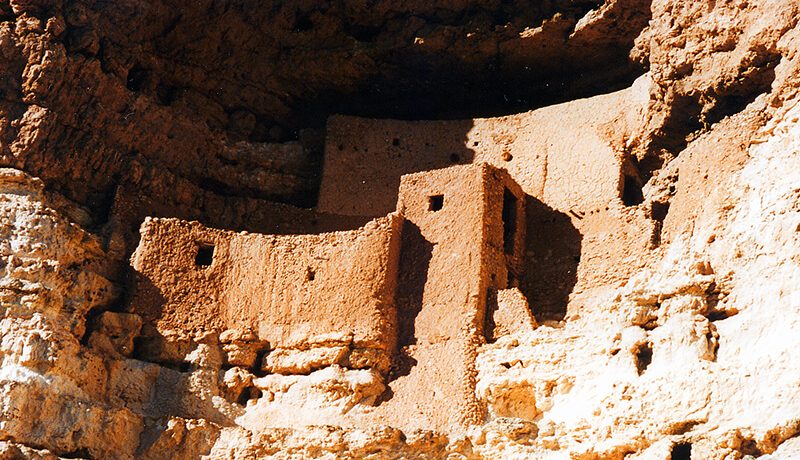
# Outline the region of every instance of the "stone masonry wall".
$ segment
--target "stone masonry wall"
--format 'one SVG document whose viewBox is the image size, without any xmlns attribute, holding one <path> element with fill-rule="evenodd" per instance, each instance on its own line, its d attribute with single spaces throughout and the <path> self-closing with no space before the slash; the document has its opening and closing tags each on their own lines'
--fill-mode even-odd
<svg viewBox="0 0 800 460">
<path fill-rule="evenodd" d="M 578 314 L 582 299 L 626 279 L 643 262 L 642 255 L 658 244 L 660 223 L 650 210 L 638 208 L 643 180 L 619 150 L 608 141 L 608 131 L 630 129 L 645 105 L 648 81 L 643 78 L 628 89 L 619 92 L 503 117 L 448 121 L 405 121 L 338 116 L 330 118 L 327 129 L 325 160 L 318 209 L 324 212 L 357 215 L 380 215 L 393 208 L 392 200 L 401 175 L 453 165 L 485 162 L 506 170 L 524 191 L 527 210 L 525 228 L 533 237 L 527 239 L 523 255 L 524 264 L 538 267 L 520 280 L 520 286 L 538 317 L 546 319 L 562 319 L 569 314 Z"/>
<path fill-rule="evenodd" d="M 475 397 L 475 359 L 478 347 L 483 341 L 484 316 L 490 288 L 507 282 L 507 264 L 503 241 L 502 196 L 508 188 L 521 198 L 521 191 L 505 174 L 486 164 L 457 166 L 403 176 L 401 180 L 397 210 L 405 217 L 397 296 L 399 319 L 399 355 L 389 383 L 391 397 L 375 410 L 378 418 L 408 429 L 431 427 L 438 429 L 462 429 L 483 419 L 484 408 Z M 521 247 L 522 233 L 509 246 Z M 523 219 L 520 199 L 517 217 Z"/>
<path fill-rule="evenodd" d="M 374 365 L 386 371 L 396 335 L 393 299 L 399 246 L 400 218 L 392 215 L 371 222 L 360 230 L 313 235 L 276 236 L 235 233 L 203 228 L 200 224 L 172 219 L 150 219 L 143 224 L 141 243 L 133 257 L 133 268 L 138 271 L 136 292 L 130 308 L 156 327 L 163 336 L 173 334 L 194 339 L 213 333 L 220 334 L 230 329 L 254 331 L 258 339 L 268 343 L 271 350 L 267 366 L 270 371 L 296 373 L 307 369 L 290 363 L 293 358 L 279 355 L 293 349 L 301 351 L 322 347 L 327 357 L 317 359 L 313 367 L 343 362 L 352 349 L 359 349 L 364 363 L 352 365 L 359 367 Z"/>
</svg>

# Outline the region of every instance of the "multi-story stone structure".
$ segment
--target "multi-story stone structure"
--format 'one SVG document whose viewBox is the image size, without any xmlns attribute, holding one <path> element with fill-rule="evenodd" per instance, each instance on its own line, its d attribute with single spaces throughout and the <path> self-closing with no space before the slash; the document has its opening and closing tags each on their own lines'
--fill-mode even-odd
<svg viewBox="0 0 800 460">
<path fill-rule="evenodd" d="M 474 394 L 476 348 L 493 334 L 489 303 L 496 300 L 495 291 L 515 285 L 520 276 L 524 243 L 524 193 L 506 172 L 482 162 L 407 175 L 401 178 L 396 210 L 355 230 L 299 235 L 260 235 L 205 228 L 198 223 L 172 219 L 148 219 L 142 227 L 140 244 L 132 259 L 138 278 L 130 309 L 143 317 L 152 342 L 155 335 L 163 339 L 162 349 L 169 349 L 170 340 L 195 340 L 229 331 L 252 331 L 251 342 L 262 344 L 256 359 L 245 360 L 256 372 L 299 374 L 334 365 L 355 369 L 372 368 L 383 376 L 387 390 L 365 417 L 400 427 L 444 429 L 481 422 L 485 411 Z M 151 359 L 168 355 L 157 351 Z"/>
</svg>

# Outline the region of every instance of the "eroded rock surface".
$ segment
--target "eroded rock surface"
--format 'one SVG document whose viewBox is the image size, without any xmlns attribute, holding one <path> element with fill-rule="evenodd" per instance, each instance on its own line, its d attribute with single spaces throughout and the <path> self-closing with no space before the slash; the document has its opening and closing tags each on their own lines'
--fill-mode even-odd
<svg viewBox="0 0 800 460">
<path fill-rule="evenodd" d="M 414 1 L 342 2 L 16 1 L 0 1 L 0 386 L 0 456 L 7 458 L 461 458 L 699 459 L 788 458 L 800 455 L 800 372 L 795 355 L 800 318 L 800 6 L 793 2 L 638 0 L 523 2 L 461 1 L 438 5 Z M 492 191 L 479 207 L 447 214 L 453 196 L 467 203 L 479 185 L 464 186 L 455 170 L 485 171 L 479 163 L 491 164 L 519 186 L 510 197 Z M 394 211 L 419 253 L 399 255 L 398 268 L 381 258 L 394 243 L 384 216 Z M 511 249 L 482 222 L 475 217 L 495 212 L 525 237 Z M 314 291 L 332 270 L 361 283 Z M 469 242 L 505 255 L 484 266 L 480 255 L 463 249 Z M 403 283 L 405 270 L 433 266 L 426 283 Z M 364 240 L 377 262 L 344 257 Z M 506 216 L 506 200 L 523 200 L 525 216 Z M 469 417 L 435 409 L 448 401 L 468 407 Z M 440 229 L 474 237 L 467 241 L 434 240 Z M 264 278 L 307 290 L 257 289 Z M 170 226 L 187 230 L 186 249 L 171 239 Z M 438 193 L 429 177 L 445 177 L 454 188 Z M 254 266 L 277 253 L 266 278 Z M 426 228 L 435 211 L 449 221 Z M 426 195 L 403 197 L 405 183 Z M 373 305 L 373 316 L 347 316 Z M 217 285 L 213 273 L 224 268 L 227 278 Z M 325 252 L 330 239 L 341 253 Z"/>
</svg>

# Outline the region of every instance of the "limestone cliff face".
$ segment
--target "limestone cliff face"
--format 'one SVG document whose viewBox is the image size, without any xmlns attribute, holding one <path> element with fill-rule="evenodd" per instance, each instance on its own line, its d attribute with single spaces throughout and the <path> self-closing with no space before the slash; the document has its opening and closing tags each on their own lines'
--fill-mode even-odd
<svg viewBox="0 0 800 460">
<path fill-rule="evenodd" d="M 341 2 L 121 1 L 0 1 L 0 401 L 0 448 L 3 458 L 593 458 L 693 459 L 789 458 L 800 454 L 800 369 L 795 360 L 800 325 L 800 5 L 790 1 L 636 0 L 522 2 L 456 1 L 438 5 L 413 1 Z M 434 165 L 485 161 L 507 169 L 532 200 L 524 271 L 519 288 L 498 294 L 499 310 L 518 325 L 475 348 L 475 398 L 485 410 L 484 421 L 467 429 L 405 432 L 383 423 L 372 407 L 388 396 L 377 372 L 343 364 L 348 346 L 303 350 L 291 373 L 261 373 L 258 362 L 265 347 L 250 330 L 230 330 L 218 335 L 163 337 L 131 307 L 133 279 L 130 262 L 145 217 L 176 217 L 231 231 L 289 233 L 341 227 L 341 221 L 286 205 L 315 206 L 325 160 L 373 142 L 376 130 L 335 143 L 336 127 L 325 129 L 326 118 L 338 112 L 367 118 L 448 119 L 399 127 L 413 139 L 415 154 Z M 407 174 L 412 160 L 399 156 L 386 166 Z M 406 146 L 403 136 L 386 135 L 385 151 Z M 519 318 L 527 302 L 534 318 Z M 441 163 L 425 151 L 444 152 Z"/>
</svg>

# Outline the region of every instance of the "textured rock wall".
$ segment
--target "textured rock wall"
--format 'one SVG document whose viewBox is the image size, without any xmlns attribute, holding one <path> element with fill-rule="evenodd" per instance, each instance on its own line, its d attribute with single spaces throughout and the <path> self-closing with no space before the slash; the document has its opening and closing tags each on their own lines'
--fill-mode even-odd
<svg viewBox="0 0 800 460">
<path fill-rule="evenodd" d="M 136 403 L 118 391 L 126 377 L 126 362 L 109 359 L 88 349 L 82 341 L 87 329 L 87 314 L 93 309 L 110 307 L 118 291 L 108 277 L 108 262 L 100 240 L 70 221 L 87 219 L 63 199 L 46 193 L 44 183 L 16 170 L 4 169 L 0 173 L 2 196 L 3 243 L 2 248 L 2 338 L 0 352 L 2 359 L 2 401 L 0 423 L 4 438 L 32 447 L 49 449 L 62 454 L 82 455 L 87 451 L 96 456 L 129 456 L 135 450 L 142 427 L 141 419 L 133 414 L 130 407 Z"/>
<path fill-rule="evenodd" d="M 130 458 L 387 457 L 694 458 L 785 458 L 800 454 L 799 370 L 794 359 L 800 316 L 800 244 L 798 48 L 798 6 L 793 2 L 727 0 L 620 0 L 576 2 L 383 2 L 301 3 L 130 1 L 114 2 L 0 1 L 0 165 L 0 259 L 0 452 L 7 458 Z M 272 199 L 306 206 L 314 203 L 322 156 L 324 117 L 336 112 L 378 117 L 471 119 L 515 112 L 625 88 L 637 97 L 620 103 L 619 112 L 591 130 L 620 161 L 634 195 L 616 204 L 621 221 L 563 216 L 585 248 L 608 246 L 594 258 L 573 254 L 575 240 L 553 239 L 554 254 L 571 258 L 576 275 L 561 279 L 539 266 L 555 300 L 530 307 L 561 316 L 529 333 L 512 332 L 479 349 L 477 398 L 487 404 L 490 421 L 465 433 L 405 432 L 377 425 L 364 429 L 316 425 L 359 415 L 359 402 L 381 393 L 375 379 L 363 371 L 339 368 L 255 381 L 235 371 L 220 373 L 227 347 L 246 342 L 246 337 L 210 338 L 178 350 L 184 364 L 160 365 L 135 359 L 142 320 L 121 311 L 128 291 L 125 274 L 143 216 L 186 217 L 217 227 L 265 231 L 280 226 L 269 218 Z M 549 116 L 567 137 L 584 130 L 592 113 L 608 113 L 608 95 L 533 111 Z M 614 222 L 648 221 L 646 233 Z M 613 254 L 630 254 L 630 240 L 641 241 L 629 263 Z M 250 403 L 256 387 L 268 405 Z M 587 116 L 571 117 L 578 104 Z M 509 133 L 528 128 L 509 123 Z M 297 211 L 306 226 L 314 219 Z"/>
</svg>

